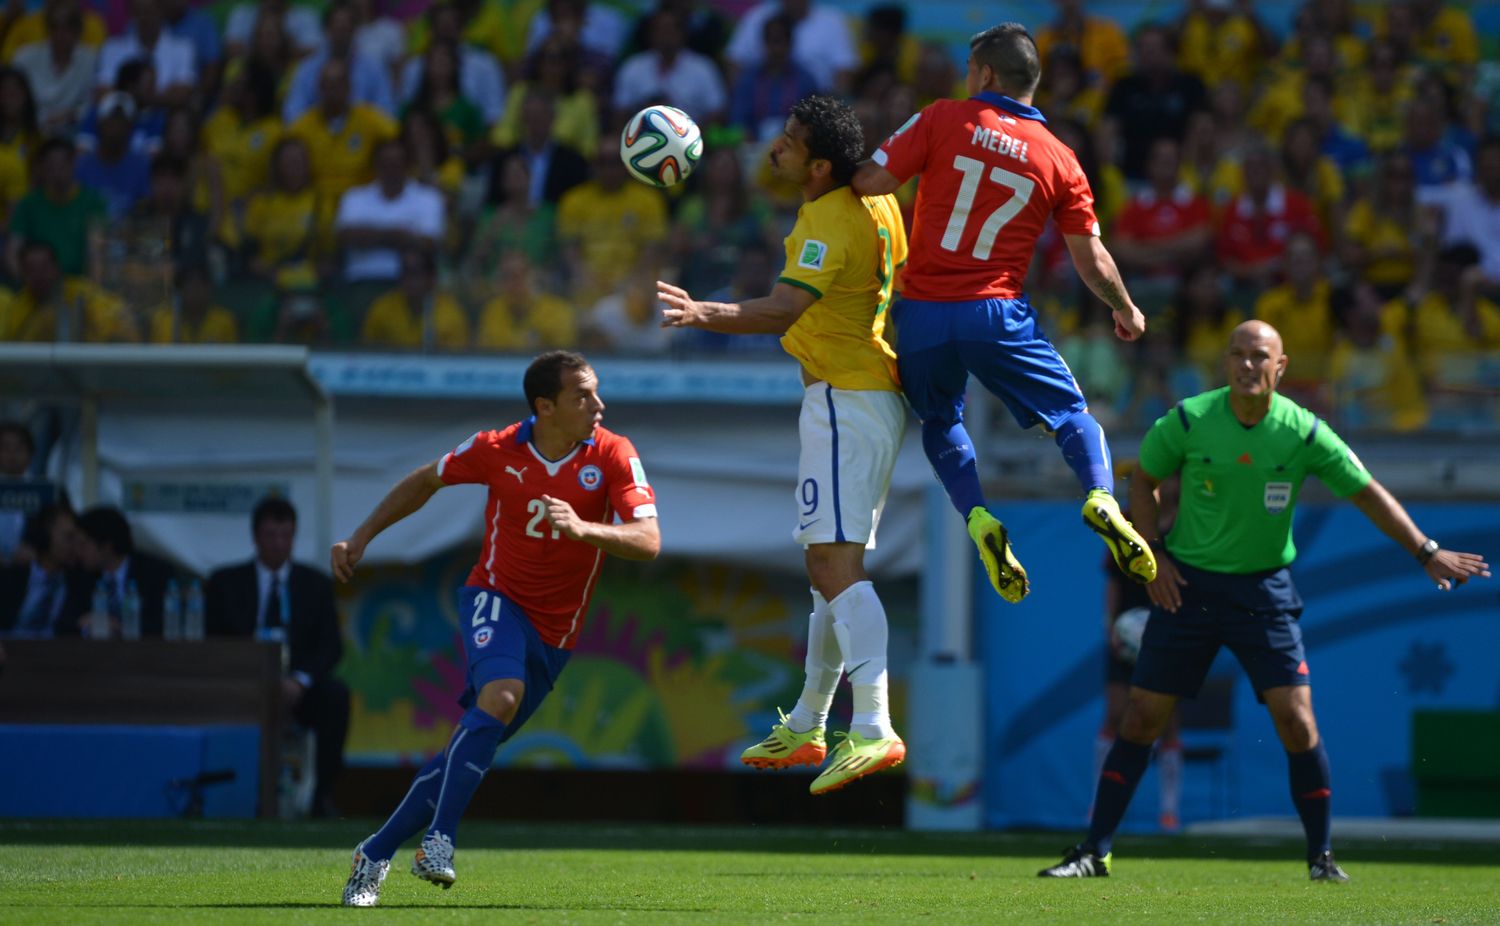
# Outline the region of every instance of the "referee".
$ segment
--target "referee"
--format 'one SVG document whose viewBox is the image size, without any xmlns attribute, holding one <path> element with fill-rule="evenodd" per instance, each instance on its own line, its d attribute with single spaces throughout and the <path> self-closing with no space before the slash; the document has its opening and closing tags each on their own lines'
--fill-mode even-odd
<svg viewBox="0 0 1500 926">
<path fill-rule="evenodd" d="M 1330 851 L 1330 771 L 1312 710 L 1308 671 L 1298 621 L 1303 605 L 1287 568 L 1296 555 L 1290 531 L 1299 490 L 1308 473 L 1318 477 L 1338 496 L 1348 498 L 1383 532 L 1412 554 L 1439 590 L 1446 591 L 1474 576 L 1491 576 L 1482 556 L 1445 550 L 1420 531 L 1397 500 L 1379 484 L 1329 426 L 1275 390 L 1289 362 L 1276 329 L 1253 319 L 1233 329 L 1224 363 L 1229 385 L 1184 400 L 1155 423 L 1142 442 L 1138 477 L 1131 480 L 1129 497 L 1135 523 L 1158 550 L 1159 573 L 1147 590 L 1153 604 L 1120 729 L 1101 772 L 1088 836 L 1056 865 L 1039 873 L 1046 877 L 1096 877 L 1110 874 L 1112 837 L 1145 770 L 1153 742 L 1163 730 L 1179 698 L 1196 696 L 1221 645 L 1231 648 L 1269 711 L 1288 757 L 1291 794 L 1306 832 L 1309 875 L 1315 881 L 1348 881 Z M 1176 472 L 1181 474 L 1180 508 L 1163 550 L 1152 529 L 1157 523 L 1156 485 Z"/>
</svg>

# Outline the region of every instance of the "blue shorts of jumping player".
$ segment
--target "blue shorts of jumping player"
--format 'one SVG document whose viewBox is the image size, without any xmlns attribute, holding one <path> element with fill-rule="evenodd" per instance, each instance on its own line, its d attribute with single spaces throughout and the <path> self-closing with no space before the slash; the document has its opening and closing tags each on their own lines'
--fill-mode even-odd
<svg viewBox="0 0 1500 926">
<path fill-rule="evenodd" d="M 550 646 L 542 641 L 531 621 L 518 605 L 497 591 L 475 586 L 464 586 L 458 592 L 459 618 L 467 664 L 467 685 L 458 702 L 465 710 L 474 706 L 479 691 L 492 680 L 521 679 L 525 685 L 521 703 L 502 737 L 501 743 L 514 735 L 537 709 L 551 690 L 570 656 L 570 651 Z"/>
<path fill-rule="evenodd" d="M 1245 670 L 1258 697 L 1269 688 L 1310 684 L 1299 620 L 1303 606 L 1287 568 L 1262 573 L 1239 575 L 1203 571 L 1178 562 L 1177 567 L 1188 584 L 1181 588 L 1182 604 L 1175 614 L 1153 606 L 1130 684 L 1146 690 L 1186 698 L 1196 697 L 1222 645 L 1228 647 Z"/>
<path fill-rule="evenodd" d="M 1044 333 L 1030 304 L 1024 298 L 942 302 L 901 299 L 892 308 L 899 373 L 905 395 L 919 419 L 951 426 L 961 421 L 968 374 L 972 374 L 984 387 L 1002 400 L 1022 429 L 1041 423 L 1053 431 L 1071 416 L 1087 408 L 1086 400 L 1065 361 Z"/>
</svg>

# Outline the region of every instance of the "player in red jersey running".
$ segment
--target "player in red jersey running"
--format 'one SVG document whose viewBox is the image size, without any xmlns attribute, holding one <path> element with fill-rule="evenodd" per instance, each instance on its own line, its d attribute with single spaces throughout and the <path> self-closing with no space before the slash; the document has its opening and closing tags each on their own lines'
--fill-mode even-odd
<svg viewBox="0 0 1500 926">
<path fill-rule="evenodd" d="M 922 422 L 925 453 L 967 525 L 994 587 L 1006 601 L 1019 602 L 1029 589 L 1026 573 L 1012 553 L 1004 526 L 987 510 L 962 412 L 969 373 L 1003 401 L 1024 429 L 1040 422 L 1051 432 L 1087 494 L 1084 522 L 1104 539 L 1121 571 L 1138 582 L 1150 582 L 1156 575 L 1155 557 L 1114 500 L 1112 466 L 1105 438 L 1071 372 L 1041 328 L 1021 289 L 1038 240 L 1048 221 L 1056 222 L 1082 279 L 1112 309 L 1117 336 L 1130 342 L 1145 331 L 1145 318 L 1131 300 L 1111 256 L 1101 242 L 1090 187 L 1074 153 L 1051 134 L 1040 111 L 1029 105 L 1041 74 L 1036 46 L 1024 26 L 1007 22 L 973 36 L 967 72 L 968 100 L 937 100 L 905 122 L 857 172 L 852 185 L 863 196 L 886 194 L 920 174 L 908 263 L 901 277 L 902 298 L 892 309 L 903 392 Z"/>
<path fill-rule="evenodd" d="M 332 571 L 340 581 L 349 581 L 368 544 L 385 528 L 420 509 L 437 490 L 449 485 L 478 484 L 488 487 L 483 549 L 459 594 L 459 613 L 468 669 L 468 685 L 459 702 L 466 709 L 446 750 L 426 763 L 389 821 L 357 847 L 342 903 L 353 906 L 375 906 L 392 856 L 403 841 L 425 830 L 412 870 L 415 875 L 446 888 L 454 882 L 453 839 L 459 819 L 492 762 L 498 746 L 518 730 L 550 692 L 569 657 L 606 553 L 634 561 L 655 559 L 660 546 L 654 495 L 632 442 L 599 426 L 604 408 L 594 371 L 580 354 L 558 351 L 537 356 L 524 375 L 524 391 L 533 416 L 499 431 L 480 431 L 438 460 L 419 468 L 396 485 L 349 538 L 332 547 Z"/>
</svg>

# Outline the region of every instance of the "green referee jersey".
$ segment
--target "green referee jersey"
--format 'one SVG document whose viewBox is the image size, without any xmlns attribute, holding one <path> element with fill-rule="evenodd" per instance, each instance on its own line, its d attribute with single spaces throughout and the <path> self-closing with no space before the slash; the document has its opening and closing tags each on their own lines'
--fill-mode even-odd
<svg viewBox="0 0 1500 926">
<path fill-rule="evenodd" d="M 1142 441 L 1139 466 L 1158 481 L 1181 472 L 1180 508 L 1165 544 L 1172 557 L 1199 569 L 1234 574 L 1268 571 L 1290 564 L 1296 556 L 1292 535 L 1293 511 L 1306 475 L 1317 475 L 1338 497 L 1347 497 L 1363 489 L 1372 478 L 1357 457 L 1323 420 L 1277 393 L 1265 418 L 1251 428 L 1243 425 L 1230 409 L 1228 386 L 1185 399 L 1155 423 Z"/>
</svg>

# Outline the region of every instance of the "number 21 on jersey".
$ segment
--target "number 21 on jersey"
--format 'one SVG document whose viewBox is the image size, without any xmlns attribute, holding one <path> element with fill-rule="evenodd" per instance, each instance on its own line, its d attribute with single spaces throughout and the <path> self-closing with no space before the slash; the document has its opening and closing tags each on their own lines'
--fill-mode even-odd
<svg viewBox="0 0 1500 926">
<path fill-rule="evenodd" d="M 525 532 L 528 537 L 544 539 L 549 535 L 541 528 L 545 526 L 550 533 L 550 539 L 559 539 L 561 535 L 557 529 L 548 525 L 543 525 L 546 516 L 546 504 L 539 498 L 534 498 L 527 503 L 527 510 L 531 517 L 526 525 Z"/>
</svg>

